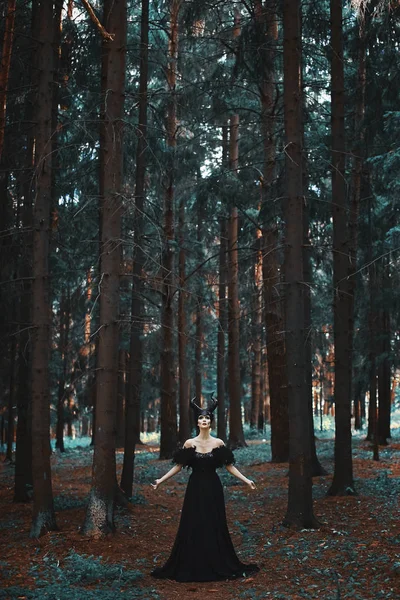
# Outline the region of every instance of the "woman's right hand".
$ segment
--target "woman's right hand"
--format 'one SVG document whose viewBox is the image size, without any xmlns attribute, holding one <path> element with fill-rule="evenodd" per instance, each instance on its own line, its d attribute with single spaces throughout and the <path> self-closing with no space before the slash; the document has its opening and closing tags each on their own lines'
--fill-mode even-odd
<svg viewBox="0 0 400 600">
<path fill-rule="evenodd" d="M 160 480 L 158 479 L 156 479 L 154 483 L 151 484 L 151 486 L 154 490 L 158 490 L 157 489 L 160 484 Z"/>
</svg>

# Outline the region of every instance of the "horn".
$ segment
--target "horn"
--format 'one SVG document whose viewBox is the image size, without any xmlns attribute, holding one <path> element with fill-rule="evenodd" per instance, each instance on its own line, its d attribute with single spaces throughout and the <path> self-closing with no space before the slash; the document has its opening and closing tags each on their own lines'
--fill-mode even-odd
<svg viewBox="0 0 400 600">
<path fill-rule="evenodd" d="M 214 392 L 212 392 L 210 398 L 208 409 L 211 412 L 213 412 L 217 406 L 218 404 L 218 400 L 214 398 Z"/>
<path fill-rule="evenodd" d="M 192 408 L 197 410 L 200 411 L 203 409 L 197 405 L 195 401 L 197 400 L 197 399 L 196 395 L 190 402 L 190 404 Z"/>
</svg>

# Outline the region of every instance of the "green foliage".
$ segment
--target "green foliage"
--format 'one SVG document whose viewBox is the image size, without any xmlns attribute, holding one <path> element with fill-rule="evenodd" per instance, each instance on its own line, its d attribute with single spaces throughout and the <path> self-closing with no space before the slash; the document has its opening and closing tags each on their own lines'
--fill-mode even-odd
<svg viewBox="0 0 400 600">
<path fill-rule="evenodd" d="M 117 593 L 128 600 L 152 598 L 157 599 L 159 594 L 154 590 L 139 589 L 136 584 L 143 576 L 140 571 L 129 569 L 125 563 L 117 564 L 102 560 L 93 556 L 81 555 L 72 550 L 61 563 L 54 556 L 46 555 L 43 560 L 44 568 L 32 567 L 30 574 L 36 578 L 36 589 L 29 589 L 18 586 L 12 586 L 0 591 L 0 599 L 9 600 L 24 597 L 30 600 L 44 598 L 50 600 L 80 600 L 84 598 L 90 600 L 114 600 Z"/>
</svg>

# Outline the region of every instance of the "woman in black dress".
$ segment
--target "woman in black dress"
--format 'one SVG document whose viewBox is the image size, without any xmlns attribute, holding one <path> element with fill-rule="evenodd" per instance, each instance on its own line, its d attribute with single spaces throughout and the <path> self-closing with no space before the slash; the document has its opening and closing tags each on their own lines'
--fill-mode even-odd
<svg viewBox="0 0 400 600">
<path fill-rule="evenodd" d="M 192 402 L 192 406 L 197 414 L 197 423 L 200 432 L 195 438 L 187 440 L 182 449 L 177 450 L 173 458 L 174 467 L 152 485 L 154 489 L 185 467 L 193 469 L 189 479 L 182 509 L 179 527 L 171 555 L 163 567 L 155 569 L 152 573 L 154 577 L 171 579 L 182 582 L 223 580 L 245 576 L 259 570 L 256 564 L 243 564 L 236 555 L 227 526 L 222 484 L 216 472 L 216 468 L 224 466 L 233 475 L 248 485 L 252 491 L 256 487 L 254 481 L 247 478 L 234 466 L 235 460 L 232 451 L 225 446 L 223 441 L 210 435 L 213 412 L 217 404 L 214 400 L 208 408 L 202 409 Z"/>
</svg>

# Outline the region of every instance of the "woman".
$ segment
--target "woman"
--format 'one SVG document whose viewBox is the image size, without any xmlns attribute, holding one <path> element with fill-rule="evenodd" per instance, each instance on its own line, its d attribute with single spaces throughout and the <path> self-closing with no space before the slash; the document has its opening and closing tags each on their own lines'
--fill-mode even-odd
<svg viewBox="0 0 400 600">
<path fill-rule="evenodd" d="M 172 579 L 183 582 L 220 580 L 241 577 L 259 570 L 255 564 L 246 565 L 241 562 L 236 555 L 227 526 L 223 490 L 215 468 L 224 466 L 233 475 L 248 485 L 253 491 L 256 487 L 254 482 L 243 475 L 233 464 L 235 462 L 232 451 L 226 448 L 222 440 L 212 437 L 210 432 L 213 415 L 217 403 L 213 398 L 208 408 L 202 409 L 192 401 L 191 405 L 196 414 L 199 433 L 195 438 L 186 441 L 182 449 L 177 450 L 173 458 L 175 465 L 162 477 L 156 480 L 152 486 L 155 490 L 164 482 L 181 471 L 182 467 L 192 468 L 182 509 L 179 527 L 171 555 L 163 567 L 155 569 L 152 573 L 154 577 Z"/>
</svg>

